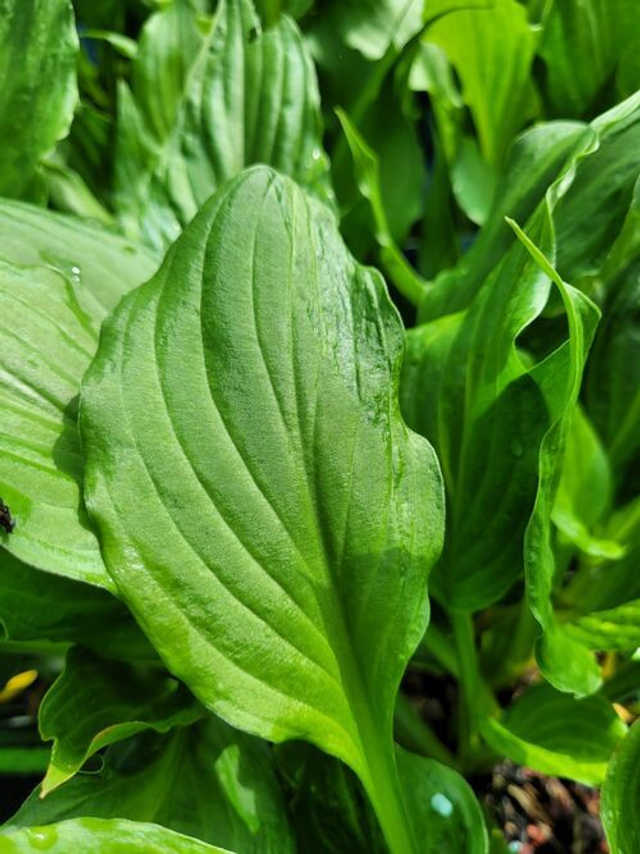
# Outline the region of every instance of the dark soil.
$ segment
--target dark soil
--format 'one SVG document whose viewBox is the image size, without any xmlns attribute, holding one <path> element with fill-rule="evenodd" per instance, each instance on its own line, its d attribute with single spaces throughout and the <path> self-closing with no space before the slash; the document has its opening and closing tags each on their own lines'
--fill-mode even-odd
<svg viewBox="0 0 640 854">
<path fill-rule="evenodd" d="M 515 854 L 608 854 L 609 850 L 599 817 L 599 790 L 567 780 L 543 775 L 505 760 L 487 774 L 470 781 L 495 826 L 501 829 L 511 852 Z M 456 682 L 448 676 L 420 671 L 410 670 L 403 681 L 403 690 L 411 699 L 412 703 L 436 734 L 451 750 L 455 750 L 458 701 Z"/>
<path fill-rule="evenodd" d="M 492 775 L 484 780 L 472 781 L 488 812 L 502 829 L 510 850 L 522 854 L 605 854 L 609 851 L 599 817 L 599 794 L 597 790 L 568 780 L 545 776 L 507 761 L 496 767 Z"/>
</svg>

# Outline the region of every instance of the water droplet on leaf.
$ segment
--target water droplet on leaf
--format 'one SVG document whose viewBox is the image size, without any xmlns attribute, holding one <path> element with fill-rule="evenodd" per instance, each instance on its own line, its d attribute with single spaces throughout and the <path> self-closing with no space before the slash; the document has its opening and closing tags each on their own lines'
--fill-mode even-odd
<svg viewBox="0 0 640 854">
<path fill-rule="evenodd" d="M 436 793 L 431 799 L 431 808 L 440 815 L 446 818 L 450 817 L 453 813 L 454 808 L 452 803 L 443 793 Z"/>
<path fill-rule="evenodd" d="M 524 452 L 524 446 L 522 440 L 518 438 L 513 438 L 510 443 L 510 449 L 513 455 L 518 458 L 522 457 Z"/>
</svg>

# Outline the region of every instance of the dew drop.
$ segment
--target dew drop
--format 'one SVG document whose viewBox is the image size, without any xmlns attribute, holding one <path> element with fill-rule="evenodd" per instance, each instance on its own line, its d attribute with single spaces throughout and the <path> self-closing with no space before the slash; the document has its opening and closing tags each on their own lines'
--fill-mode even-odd
<svg viewBox="0 0 640 854">
<path fill-rule="evenodd" d="M 34 850 L 41 851 L 50 850 L 57 843 L 58 839 L 57 831 L 52 827 L 42 827 L 44 828 L 34 829 L 29 831 L 29 841 L 31 846 Z"/>
<path fill-rule="evenodd" d="M 322 155 L 320 149 L 316 148 L 312 151 L 312 159 L 315 161 L 319 161 Z"/>
<path fill-rule="evenodd" d="M 510 449 L 513 455 L 517 458 L 522 458 L 524 451 L 524 446 L 522 440 L 518 438 L 513 438 L 510 443 Z"/>
<path fill-rule="evenodd" d="M 452 803 L 443 793 L 437 793 L 431 797 L 431 808 L 442 817 L 449 818 L 453 813 L 454 808 Z"/>
</svg>

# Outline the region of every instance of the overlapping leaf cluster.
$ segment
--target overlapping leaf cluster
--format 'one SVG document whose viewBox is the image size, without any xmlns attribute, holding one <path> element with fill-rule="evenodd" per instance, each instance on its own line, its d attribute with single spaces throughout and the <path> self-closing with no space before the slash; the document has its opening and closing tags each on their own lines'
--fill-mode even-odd
<svg viewBox="0 0 640 854">
<path fill-rule="evenodd" d="M 640 705 L 640 13 L 631 0 L 425 0 L 260 0 L 6 0 L 0 22 L 0 522 L 0 665 L 0 774 L 42 774 L 42 781 L 0 831 L 0 851 L 341 852 L 476 854 L 507 851 L 501 832 L 468 783 L 504 759 L 602 789 L 602 820 L 613 854 L 640 851 L 640 729 L 633 722 Z M 456 682 L 457 700 L 436 733 L 409 697 L 406 674 Z"/>
</svg>

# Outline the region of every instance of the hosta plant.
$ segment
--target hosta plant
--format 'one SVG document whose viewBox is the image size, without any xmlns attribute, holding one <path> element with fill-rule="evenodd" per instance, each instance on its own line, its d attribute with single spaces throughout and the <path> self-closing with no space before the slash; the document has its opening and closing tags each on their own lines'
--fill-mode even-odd
<svg viewBox="0 0 640 854">
<path fill-rule="evenodd" d="M 640 852 L 640 13 L 628 0 L 5 0 L 0 18 L 0 773 L 7 779 L 0 852 L 503 854 L 544 842 L 566 852 Z M 576 815 L 568 837 L 555 820 L 554 791 L 589 797 L 592 850 Z M 543 809 L 531 801 L 534 783 L 507 789 L 521 807 L 522 829 L 496 804 L 503 775 L 536 783 L 552 800 Z"/>
</svg>

